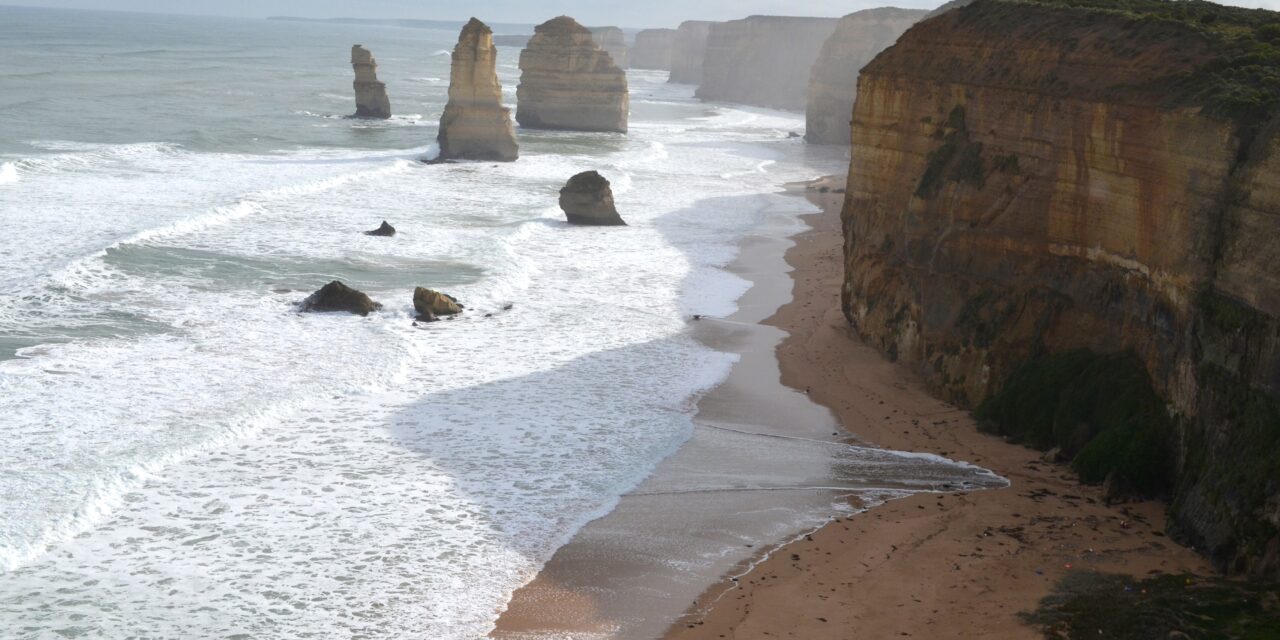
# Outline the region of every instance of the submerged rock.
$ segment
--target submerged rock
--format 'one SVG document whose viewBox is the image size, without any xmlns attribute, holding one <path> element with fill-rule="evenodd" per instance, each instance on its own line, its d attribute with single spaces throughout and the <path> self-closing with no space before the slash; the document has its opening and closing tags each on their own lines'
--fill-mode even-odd
<svg viewBox="0 0 1280 640">
<path fill-rule="evenodd" d="M 517 90 L 518 102 L 516 119 L 523 128 L 582 131 L 627 132 L 629 111 L 629 96 L 626 74 L 594 40 L 591 31 L 570 17 L 561 16 L 539 26 L 520 58 L 521 80 Z"/>
<path fill-rule="evenodd" d="M 354 45 L 352 49 L 352 63 L 355 73 L 354 86 L 357 108 L 354 118 L 387 119 L 391 117 L 391 109 L 385 83 L 378 81 L 376 74 L 377 64 L 370 51 L 359 45 Z"/>
<path fill-rule="evenodd" d="M 595 171 L 589 171 L 573 176 L 560 192 L 559 204 L 571 224 L 601 226 L 622 226 L 626 224 L 617 212 L 609 181 Z"/>
<path fill-rule="evenodd" d="M 396 235 L 396 229 L 390 225 L 385 219 L 377 229 L 364 232 L 364 234 L 369 236 L 390 237 Z"/>
<path fill-rule="evenodd" d="M 340 282 L 335 280 L 326 285 L 303 301 L 300 309 L 305 312 L 347 312 L 364 316 L 374 311 L 381 309 L 382 305 L 372 300 L 367 295 Z"/>
<path fill-rule="evenodd" d="M 515 161 L 518 157 L 518 147 L 509 109 L 502 105 L 502 89 L 496 73 L 497 50 L 494 45 L 492 29 L 473 17 L 462 30 L 453 54 L 448 103 L 442 116 L 438 137 L 440 154 L 437 160 L 462 159 L 494 161 Z"/>
<path fill-rule="evenodd" d="M 430 289 L 419 287 L 414 292 L 413 301 L 418 320 L 428 322 L 438 320 L 440 316 L 450 316 L 462 313 L 463 307 L 456 299 L 449 295 Z"/>
</svg>

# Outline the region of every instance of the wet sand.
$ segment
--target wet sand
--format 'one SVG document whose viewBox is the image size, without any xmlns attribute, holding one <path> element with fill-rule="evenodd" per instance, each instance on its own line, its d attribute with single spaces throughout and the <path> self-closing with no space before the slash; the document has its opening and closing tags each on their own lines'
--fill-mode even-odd
<svg viewBox="0 0 1280 640">
<path fill-rule="evenodd" d="M 606 516 L 587 525 L 552 558 L 533 581 L 515 593 L 490 637 L 506 639 L 551 638 L 657 638 L 700 596 L 725 576 L 746 574 L 774 544 L 801 539 L 840 514 L 849 515 L 892 496 L 967 486 L 1003 486 L 1004 481 L 973 467 L 961 468 L 938 457 L 906 456 L 860 445 L 841 429 L 831 410 L 812 402 L 806 394 L 781 384 L 777 347 L 788 335 L 780 328 L 761 323 L 791 299 L 792 282 L 784 256 L 797 229 L 796 214 L 814 208 L 795 196 L 767 196 L 766 224 L 745 241 L 731 270 L 753 284 L 738 303 L 739 310 L 729 318 L 690 320 L 693 337 L 718 351 L 740 354 L 727 380 L 698 400 L 695 427 L 689 441 Z"/>
<path fill-rule="evenodd" d="M 1155 571 L 1212 574 L 1211 567 L 1201 558 L 1164 535 L 1165 509 L 1155 502 L 1106 506 L 1097 488 L 1080 486 L 1065 466 L 1042 462 L 1038 453 L 977 432 L 972 416 L 930 396 L 918 378 L 904 367 L 890 363 L 852 336 L 838 307 L 843 265 L 839 211 L 842 195 L 808 193 L 825 211 L 806 218 L 812 229 L 798 236 L 785 258 L 794 269 L 794 299 L 766 322 L 789 332 L 777 350 L 784 382 L 833 410 L 845 429 L 860 439 L 893 449 L 934 453 L 984 466 L 1012 481 L 1007 489 L 946 494 L 917 494 L 832 523 L 770 555 L 746 575 L 709 588 L 665 637 L 681 640 L 771 638 L 833 639 L 910 637 L 923 638 L 1039 638 L 1039 633 L 1021 623 L 1017 614 L 1034 608 L 1068 570 L 1086 569 L 1142 576 Z"/>
</svg>

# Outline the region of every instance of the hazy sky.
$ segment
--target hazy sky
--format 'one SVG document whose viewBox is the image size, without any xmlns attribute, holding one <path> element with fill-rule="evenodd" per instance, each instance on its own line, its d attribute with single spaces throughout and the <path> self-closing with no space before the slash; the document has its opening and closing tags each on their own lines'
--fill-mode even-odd
<svg viewBox="0 0 1280 640">
<path fill-rule="evenodd" d="M 630 27 L 673 26 L 686 19 L 727 20 L 753 14 L 838 16 L 862 9 L 888 5 L 915 8 L 935 8 L 942 0 L 522 0 L 363 0 L 356 2 L 349 0 L 22 0 L 10 1 L 0 0 L 0 4 L 51 7 L 259 17 L 274 15 L 294 15 L 312 17 L 352 16 L 386 18 L 465 19 L 473 15 L 490 22 L 538 23 L 559 14 L 569 14 L 585 23 L 598 25 L 611 24 Z M 1225 4 L 1280 9 L 1280 0 L 1228 0 Z"/>
</svg>

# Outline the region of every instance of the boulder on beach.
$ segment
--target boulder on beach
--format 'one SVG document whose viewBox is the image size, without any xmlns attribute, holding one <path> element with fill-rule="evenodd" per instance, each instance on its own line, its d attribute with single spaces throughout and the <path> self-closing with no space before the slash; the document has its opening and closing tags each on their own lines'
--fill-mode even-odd
<svg viewBox="0 0 1280 640">
<path fill-rule="evenodd" d="M 461 159 L 495 161 L 515 161 L 519 156 L 510 110 L 502 105 L 502 88 L 496 72 L 497 49 L 494 45 L 492 29 L 473 17 L 463 28 L 453 53 L 448 102 L 441 119 L 438 137 L 440 154 L 437 160 Z"/>
<path fill-rule="evenodd" d="M 354 88 L 357 108 L 354 118 L 389 119 L 391 115 L 391 109 L 385 83 L 378 81 L 376 73 L 377 64 L 370 51 L 359 45 L 354 45 L 352 49 L 352 65 L 355 72 Z"/>
<path fill-rule="evenodd" d="M 370 231 L 365 231 L 364 234 L 369 236 L 388 237 L 394 236 L 396 233 L 396 229 L 384 220 L 378 228 Z"/>
<path fill-rule="evenodd" d="M 372 300 L 367 295 L 340 282 L 335 280 L 326 285 L 303 301 L 300 309 L 305 312 L 347 312 L 364 316 L 374 311 L 381 309 L 382 305 Z"/>
<path fill-rule="evenodd" d="M 560 192 L 559 205 L 565 213 L 570 224 L 601 226 L 619 226 L 626 225 L 616 209 L 609 181 L 596 171 L 589 171 L 574 175 Z"/>
<path fill-rule="evenodd" d="M 414 291 L 413 301 L 418 320 L 429 322 L 437 320 L 442 316 L 450 316 L 462 313 L 463 307 L 454 297 L 428 288 L 418 287 Z"/>
</svg>

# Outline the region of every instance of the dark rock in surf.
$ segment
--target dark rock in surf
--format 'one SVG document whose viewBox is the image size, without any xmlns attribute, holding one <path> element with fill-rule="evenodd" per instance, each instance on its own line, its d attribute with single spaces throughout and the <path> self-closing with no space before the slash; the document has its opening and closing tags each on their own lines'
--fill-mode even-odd
<svg viewBox="0 0 1280 640">
<path fill-rule="evenodd" d="M 430 289 L 419 287 L 415 289 L 413 300 L 415 310 L 418 314 L 417 319 L 424 322 L 433 322 L 444 316 L 451 316 L 461 314 L 464 308 L 456 299 L 449 295 Z"/>
<path fill-rule="evenodd" d="M 382 221 L 380 227 L 374 230 L 364 232 L 364 235 L 382 237 L 391 237 L 396 235 L 396 229 L 390 225 L 386 221 Z"/>
<path fill-rule="evenodd" d="M 367 295 L 336 280 L 326 285 L 303 301 L 300 309 L 305 312 L 346 312 L 366 316 L 370 313 L 381 309 L 382 305 L 372 300 Z"/>
<path fill-rule="evenodd" d="M 572 177 L 560 192 L 559 204 L 570 224 L 600 226 L 626 226 L 625 221 L 621 218 L 616 209 L 609 181 L 595 171 L 588 171 Z"/>
</svg>

